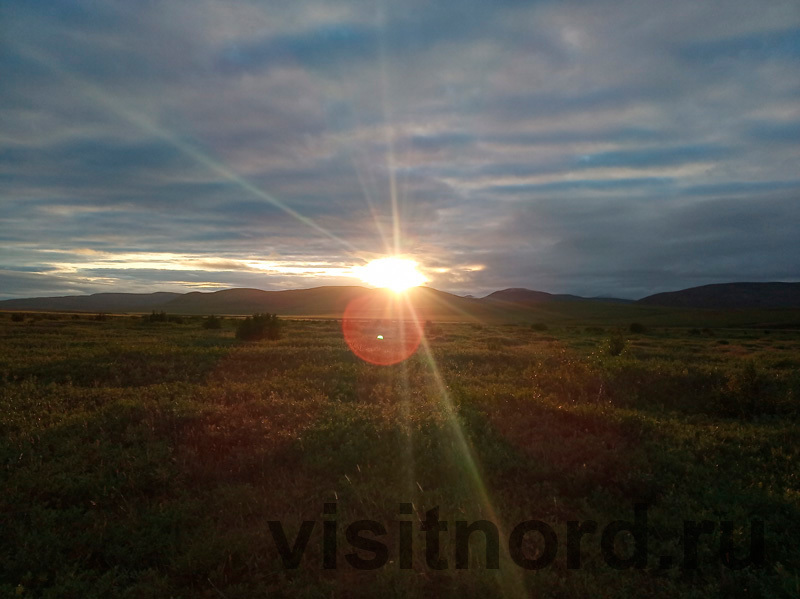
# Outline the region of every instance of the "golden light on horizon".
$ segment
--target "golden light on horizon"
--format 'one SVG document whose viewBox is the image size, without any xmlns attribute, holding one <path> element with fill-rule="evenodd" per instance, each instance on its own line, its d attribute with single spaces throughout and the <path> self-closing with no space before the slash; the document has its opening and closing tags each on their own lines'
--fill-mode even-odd
<svg viewBox="0 0 800 599">
<path fill-rule="evenodd" d="M 399 293 L 423 284 L 428 280 L 418 269 L 418 263 L 410 259 L 395 257 L 386 257 L 370 261 L 367 265 L 353 268 L 355 273 L 363 282 L 376 287 L 387 288 Z"/>
</svg>

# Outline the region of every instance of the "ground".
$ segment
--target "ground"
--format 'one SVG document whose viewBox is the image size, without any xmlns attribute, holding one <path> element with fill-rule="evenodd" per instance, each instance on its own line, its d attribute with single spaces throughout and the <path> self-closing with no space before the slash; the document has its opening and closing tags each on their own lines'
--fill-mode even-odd
<svg viewBox="0 0 800 599">
<path fill-rule="evenodd" d="M 0 315 L 0 597 L 156 597 L 359 596 L 712 597 L 794 597 L 800 592 L 800 331 L 790 329 L 645 327 L 551 324 L 429 324 L 422 347 L 406 362 L 377 367 L 357 359 L 345 344 L 338 321 L 285 321 L 281 340 L 236 341 L 232 318 L 219 330 L 204 329 L 198 317 L 178 322 L 148 322 L 136 316 Z M 499 568 L 487 568 L 483 533 L 470 534 L 469 555 L 457 566 L 456 522 L 488 521 L 499 530 Z M 637 507 L 647 517 L 645 562 L 636 562 L 637 538 L 628 531 L 612 536 L 611 556 L 601 548 L 602 532 L 615 521 L 635 522 Z M 441 536 L 440 571 L 427 564 L 424 522 L 435 510 L 449 528 Z M 281 558 L 275 539 L 284 533 L 290 550 L 304 521 L 315 523 L 295 569 Z M 577 563 L 568 561 L 569 522 L 598 524 L 580 543 Z M 714 531 L 697 538 L 695 563 L 685 522 L 711 521 Z M 528 521 L 556 538 L 534 531 L 521 537 L 521 554 L 509 550 L 516 526 Z M 347 528 L 362 519 L 378 527 L 351 542 Z M 371 546 L 357 544 L 377 538 L 388 548 L 385 561 Z M 336 552 L 322 531 L 336 523 Z M 763 523 L 763 559 L 759 558 L 758 524 Z M 411 523 L 411 537 L 403 537 L 401 522 Z M 411 538 L 410 558 L 400 547 Z"/>
</svg>

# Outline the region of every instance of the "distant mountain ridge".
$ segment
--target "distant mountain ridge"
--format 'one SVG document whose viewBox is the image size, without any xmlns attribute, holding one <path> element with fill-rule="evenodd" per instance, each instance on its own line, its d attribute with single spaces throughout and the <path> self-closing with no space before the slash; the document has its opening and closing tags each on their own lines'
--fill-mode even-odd
<svg viewBox="0 0 800 599">
<path fill-rule="evenodd" d="M 638 300 L 637 304 L 688 308 L 727 309 L 800 307 L 800 283 L 769 282 L 765 283 L 739 282 L 735 283 L 711 284 L 682 290 L 655 294 Z"/>
<path fill-rule="evenodd" d="M 164 304 L 162 308 L 168 312 L 187 314 L 250 314 L 258 312 L 266 312 L 291 315 L 316 314 L 321 308 L 323 313 L 332 312 L 343 312 L 349 301 L 365 292 L 365 288 L 356 286 L 331 286 L 297 290 L 267 291 L 249 288 L 240 288 L 209 292 L 192 292 L 181 295 Z"/>
<path fill-rule="evenodd" d="M 99 293 L 86 296 L 68 296 L 15 299 L 0 301 L 0 310 L 42 310 L 65 311 L 118 312 L 130 312 L 145 311 L 164 304 L 182 295 L 178 293 L 168 292 L 155 292 L 147 294 L 127 293 Z"/>
<path fill-rule="evenodd" d="M 510 288 L 502 290 L 496 291 L 481 299 L 492 301 L 499 301 L 517 303 L 536 303 L 559 300 L 564 301 L 582 301 L 588 299 L 579 296 L 567 294 L 554 294 L 522 288 Z"/>
<path fill-rule="evenodd" d="M 148 312 L 152 310 L 188 315 L 194 314 L 245 315 L 261 312 L 268 312 L 288 316 L 340 317 L 351 301 L 365 296 L 395 298 L 394 293 L 384 289 L 373 289 L 357 286 L 328 286 L 308 289 L 276 291 L 240 288 L 209 292 L 134 294 L 98 294 L 83 296 L 19 299 L 0 301 L 0 310 L 28 310 L 94 312 Z M 407 295 L 420 319 L 473 320 L 484 318 L 500 317 L 502 310 L 481 304 L 480 300 L 461 297 L 426 287 L 409 289 Z M 380 318 L 381 314 L 376 313 L 373 317 Z"/>
<path fill-rule="evenodd" d="M 800 307 L 800 283 L 728 283 L 710 285 L 651 295 L 636 301 L 605 297 L 589 298 L 568 294 L 555 294 L 522 288 L 512 288 L 496 291 L 482 298 L 462 297 L 427 287 L 413 288 L 407 292 L 421 318 L 475 319 L 527 314 L 557 306 L 587 306 L 618 303 L 631 305 L 721 309 L 730 308 L 787 308 Z M 241 288 L 209 292 L 131 294 L 125 293 L 101 293 L 84 296 L 43 297 L 0 301 L 0 310 L 24 310 L 102 312 L 146 312 L 160 310 L 176 314 L 220 314 L 239 315 L 268 312 L 289 316 L 340 316 L 353 299 L 366 295 L 390 294 L 390 291 L 354 286 L 328 286 L 306 289 L 275 291 Z"/>
</svg>

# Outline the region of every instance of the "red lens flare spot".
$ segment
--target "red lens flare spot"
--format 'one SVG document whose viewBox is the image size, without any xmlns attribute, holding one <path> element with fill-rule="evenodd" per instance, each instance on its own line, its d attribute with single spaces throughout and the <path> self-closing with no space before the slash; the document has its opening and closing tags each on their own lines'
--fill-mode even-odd
<svg viewBox="0 0 800 599">
<path fill-rule="evenodd" d="M 376 291 L 352 300 L 344 311 L 342 327 L 345 340 L 353 353 L 366 362 L 378 365 L 390 365 L 404 361 L 415 353 L 422 339 L 422 328 L 406 298 L 384 292 Z"/>
</svg>

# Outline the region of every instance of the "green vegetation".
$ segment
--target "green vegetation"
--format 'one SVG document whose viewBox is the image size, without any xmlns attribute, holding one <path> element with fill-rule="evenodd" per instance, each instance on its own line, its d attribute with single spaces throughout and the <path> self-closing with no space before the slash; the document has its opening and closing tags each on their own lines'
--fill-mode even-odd
<svg viewBox="0 0 800 599">
<path fill-rule="evenodd" d="M 105 321 L 44 314 L 39 320 L 0 320 L 0 597 L 154 597 L 361 596 L 712 597 L 797 597 L 800 584 L 800 331 L 713 327 L 714 335 L 647 323 L 647 335 L 614 333 L 632 321 L 598 324 L 548 322 L 547 334 L 531 334 L 530 325 L 435 323 L 436 333 L 406 362 L 386 368 L 361 362 L 346 348 L 338 321 L 282 321 L 281 339 L 248 343 L 237 342 L 237 324 L 255 320 L 223 319 L 218 330 L 197 317 L 183 323 L 108 315 Z M 553 564 L 536 572 L 518 567 L 503 550 L 499 570 L 485 569 L 481 535 L 475 534 L 470 569 L 454 569 L 454 521 L 489 519 L 501 528 L 502 547 L 515 523 L 544 520 L 560 537 Z M 602 559 L 596 534 L 583 538 L 580 569 L 566 568 L 566 522 L 632 520 L 634 503 L 648 504 L 649 560 L 645 569 L 613 570 Z M 732 571 L 719 564 L 720 527 L 698 539 L 699 569 L 681 570 L 683 520 L 733 521 L 737 555 L 746 556 L 752 518 L 765 524 L 765 565 Z M 322 521 L 325 502 L 336 502 L 340 541 L 338 569 L 322 568 L 322 524 L 315 526 L 298 570 L 285 570 L 268 525 L 280 520 L 291 545 L 303 520 Z M 373 571 L 354 570 L 343 557 L 352 550 L 343 536 L 347 524 L 364 518 L 384 523 L 390 563 Z M 440 536 L 447 570 L 428 569 L 417 519 L 436 506 L 451 528 Z M 414 569 L 398 568 L 398 520 L 414 520 Z M 531 533 L 526 550 L 531 559 L 541 550 L 541 537 Z M 619 535 L 620 556 L 631 552 L 631 538 Z M 606 347 L 615 336 L 625 344 L 617 356 Z M 414 516 L 399 516 L 400 503 L 413 503 Z M 660 555 L 676 557 L 672 568 L 659 567 Z"/>
<path fill-rule="evenodd" d="M 146 315 L 142 317 L 145 322 L 153 323 L 160 322 L 169 322 L 177 324 L 185 324 L 190 319 L 177 315 L 170 315 L 163 311 L 157 311 L 153 310 L 150 315 Z M 105 314 L 102 318 L 98 318 L 98 320 L 105 320 Z"/>
<path fill-rule="evenodd" d="M 637 322 L 633 322 L 629 327 L 629 331 L 634 334 L 642 334 L 646 332 L 646 327 L 642 324 Z"/>
<path fill-rule="evenodd" d="M 251 317 L 247 317 L 240 322 L 236 330 L 236 338 L 245 341 L 256 341 L 266 339 L 275 340 L 280 339 L 282 324 L 277 314 L 267 314 L 255 314 Z"/>
<path fill-rule="evenodd" d="M 621 333 L 616 333 L 607 339 L 605 345 L 605 350 L 608 355 L 613 356 L 620 356 L 625 349 L 627 344 L 626 340 Z"/>
<path fill-rule="evenodd" d="M 203 320 L 203 328 L 213 330 L 218 330 L 222 328 L 223 319 L 214 315 L 210 315 Z"/>
<path fill-rule="evenodd" d="M 429 338 L 434 338 L 439 336 L 443 334 L 443 330 L 440 325 L 429 320 L 426 320 L 424 324 L 424 334 Z"/>
</svg>

